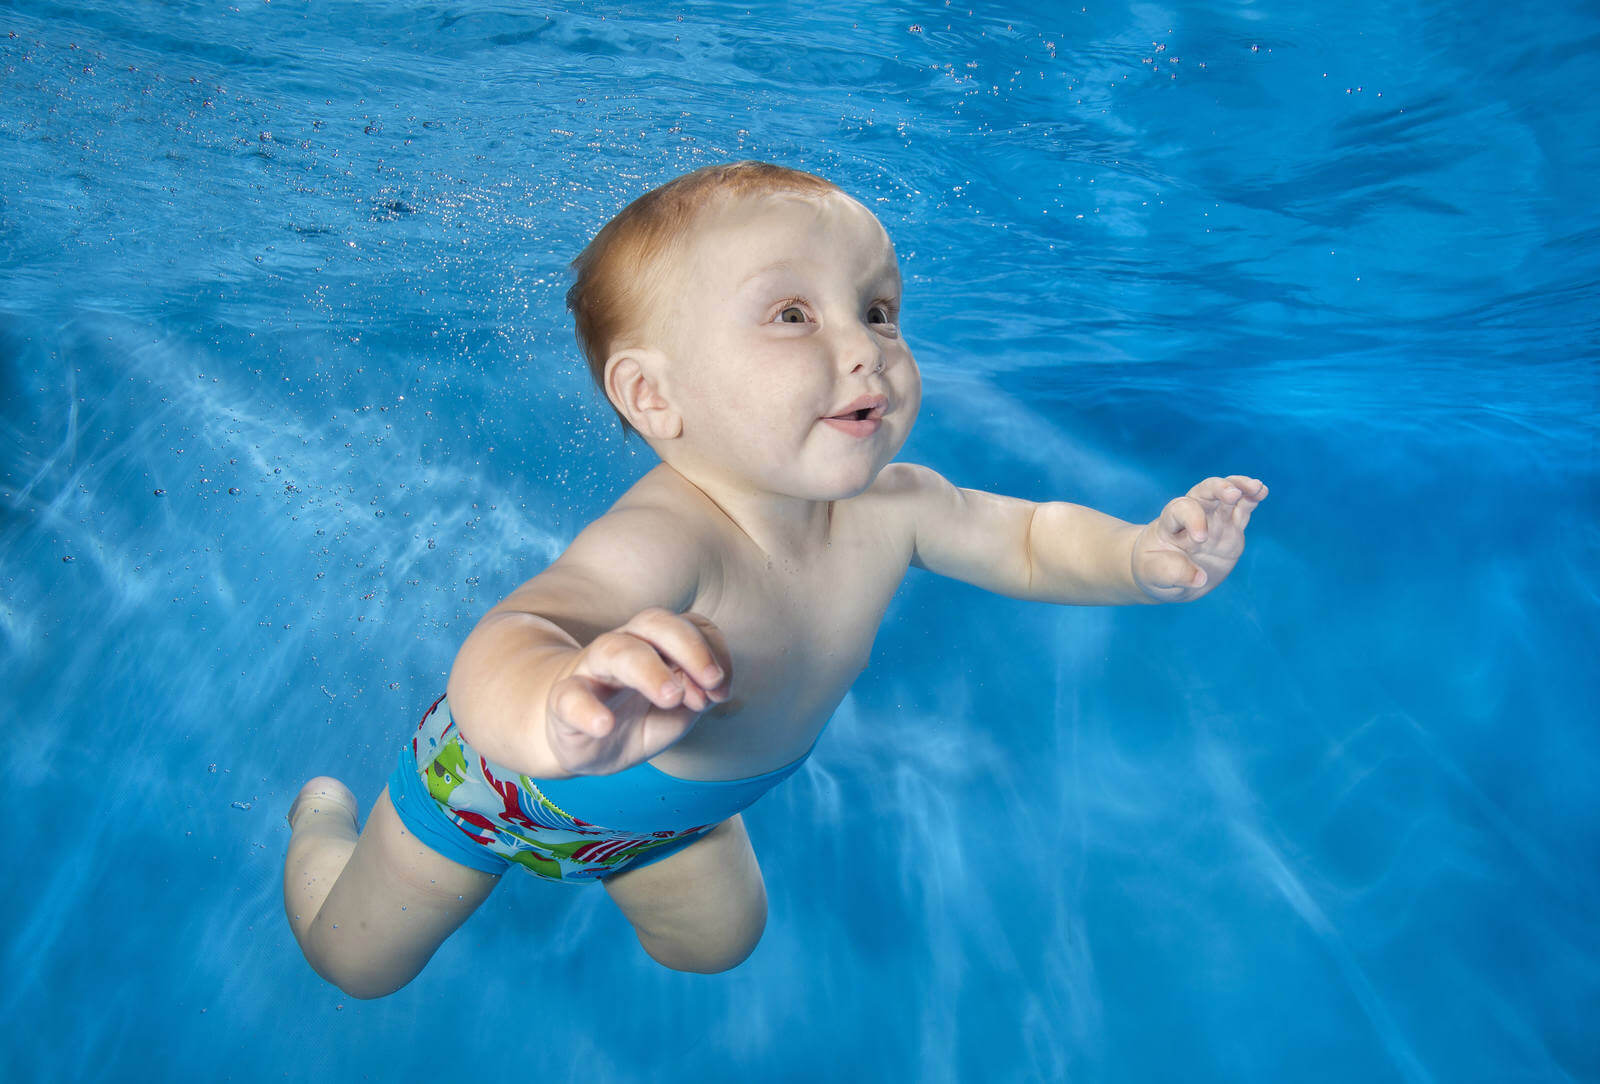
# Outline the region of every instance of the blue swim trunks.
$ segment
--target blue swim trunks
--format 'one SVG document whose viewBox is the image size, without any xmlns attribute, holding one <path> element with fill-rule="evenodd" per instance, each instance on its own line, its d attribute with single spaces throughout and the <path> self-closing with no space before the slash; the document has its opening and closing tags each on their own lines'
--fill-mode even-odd
<svg viewBox="0 0 1600 1084">
<path fill-rule="evenodd" d="M 413 738 L 404 745 L 388 785 L 390 799 L 403 824 L 425 845 L 460 864 L 498 875 L 515 863 L 538 877 L 581 886 L 615 873 L 658 861 L 684 848 L 748 806 L 803 766 L 811 751 L 789 765 L 758 776 L 728 781 L 692 781 L 670 776 L 646 762 L 614 774 L 545 781 L 517 774 L 479 755 L 461 735 L 442 696 L 423 717 Z"/>
</svg>

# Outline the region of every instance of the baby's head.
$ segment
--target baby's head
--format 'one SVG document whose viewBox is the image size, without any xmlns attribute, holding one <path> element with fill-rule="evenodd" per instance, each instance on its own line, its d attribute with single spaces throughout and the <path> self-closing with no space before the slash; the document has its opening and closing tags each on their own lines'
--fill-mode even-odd
<svg viewBox="0 0 1600 1084">
<path fill-rule="evenodd" d="M 715 211 L 738 199 L 782 194 L 820 196 L 843 193 L 834 183 L 802 171 L 754 160 L 700 168 L 659 186 L 636 198 L 603 227 L 571 264 L 575 279 L 565 298 L 574 317 L 576 336 L 596 384 L 605 395 L 605 367 L 615 348 L 624 342 L 652 338 L 670 283 L 698 226 Z M 616 411 L 625 431 L 634 431 L 623 412 Z"/>
<path fill-rule="evenodd" d="M 920 376 L 899 332 L 900 280 L 893 246 L 872 213 L 820 176 L 766 163 L 742 162 L 699 169 L 643 194 L 605 225 L 573 263 L 576 279 L 566 298 L 592 375 L 628 430 L 639 432 L 668 462 L 716 471 L 726 459 L 752 465 L 760 482 L 798 493 L 864 486 L 860 473 L 823 467 L 840 456 L 832 444 L 843 433 L 857 467 L 888 462 L 903 442 L 920 403 Z M 872 397 L 874 413 L 868 421 L 833 426 L 834 414 L 865 396 Z M 752 459 L 778 462 L 780 456 L 814 459 L 804 472 L 781 478 Z"/>
</svg>

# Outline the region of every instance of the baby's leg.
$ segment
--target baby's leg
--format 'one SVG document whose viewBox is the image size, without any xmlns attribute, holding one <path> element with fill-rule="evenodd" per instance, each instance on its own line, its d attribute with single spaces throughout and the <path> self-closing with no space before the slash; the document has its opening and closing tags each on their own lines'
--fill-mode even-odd
<svg viewBox="0 0 1600 1084">
<path fill-rule="evenodd" d="M 643 947 L 657 962 L 676 970 L 706 973 L 727 971 L 745 960 L 753 951 L 764 931 L 767 915 L 765 884 L 740 814 L 724 822 L 684 849 L 656 862 L 610 875 L 601 882 L 632 925 Z"/>
<path fill-rule="evenodd" d="M 292 929 L 312 969 L 354 998 L 377 998 L 396 991 L 417 975 L 439 946 L 488 896 L 500 877 L 456 863 L 423 845 L 401 823 L 384 788 L 358 838 L 355 798 L 339 781 L 321 776 L 305 784 L 288 814 L 292 833 L 284 873 L 285 906 Z"/>
</svg>

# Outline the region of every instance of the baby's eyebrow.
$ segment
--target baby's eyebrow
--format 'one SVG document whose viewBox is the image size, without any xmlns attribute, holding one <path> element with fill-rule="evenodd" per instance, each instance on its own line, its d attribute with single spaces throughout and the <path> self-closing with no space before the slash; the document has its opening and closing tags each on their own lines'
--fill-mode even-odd
<svg viewBox="0 0 1600 1084">
<path fill-rule="evenodd" d="M 765 275 L 779 271 L 787 271 L 793 269 L 793 262 L 787 259 L 783 259 L 756 270 L 738 284 L 738 289 L 743 287 Z"/>
<path fill-rule="evenodd" d="M 898 262 L 891 261 L 877 268 L 863 279 L 861 284 L 865 287 L 869 287 L 876 283 L 887 282 L 895 293 L 899 291 L 902 285 Z M 797 264 L 791 259 L 780 259 L 754 271 L 738 283 L 735 289 L 742 290 L 751 283 L 767 275 L 779 272 L 793 271 Z"/>
<path fill-rule="evenodd" d="M 863 287 L 870 288 L 882 283 L 888 287 L 887 293 L 897 294 L 901 292 L 903 285 L 902 278 L 897 264 L 891 264 L 876 271 L 862 280 Z"/>
</svg>

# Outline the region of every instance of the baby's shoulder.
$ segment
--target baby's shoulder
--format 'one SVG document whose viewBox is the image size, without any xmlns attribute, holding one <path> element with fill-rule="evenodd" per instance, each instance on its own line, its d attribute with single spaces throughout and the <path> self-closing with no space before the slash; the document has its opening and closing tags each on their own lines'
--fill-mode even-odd
<svg viewBox="0 0 1600 1084">
<path fill-rule="evenodd" d="M 926 501 L 931 487 L 938 476 L 929 469 L 913 463 L 892 462 L 882 469 L 869 487 L 854 497 L 835 502 L 833 520 L 835 534 L 844 537 L 855 537 L 864 544 L 874 543 L 898 551 L 911 544 L 919 509 Z"/>
<path fill-rule="evenodd" d="M 668 487 L 655 483 L 647 476 L 628 490 L 604 513 L 588 524 L 573 543 L 574 547 L 604 546 L 617 559 L 653 555 L 655 560 L 690 561 L 712 541 L 713 530 L 706 517 L 693 503 L 684 501 Z"/>
<path fill-rule="evenodd" d="M 626 490 L 597 522 L 606 521 L 609 529 L 642 534 L 650 538 L 671 539 L 686 547 L 700 549 L 714 540 L 718 530 L 716 506 L 699 490 L 686 482 L 681 476 L 663 466 L 651 470 Z"/>
<path fill-rule="evenodd" d="M 908 525 L 914 522 L 917 507 L 926 501 L 944 480 L 934 471 L 918 464 L 898 461 L 886 465 L 867 489 L 847 502 L 852 511 L 868 514 L 874 520 L 891 525 Z"/>
<path fill-rule="evenodd" d="M 884 466 L 870 487 L 855 499 L 868 498 L 891 501 L 902 500 L 914 495 L 931 477 L 936 477 L 930 469 L 914 463 L 897 461 Z"/>
<path fill-rule="evenodd" d="M 629 616 L 647 606 L 658 605 L 678 610 L 692 598 L 704 572 L 708 534 L 700 517 L 642 478 L 606 511 L 584 527 L 553 563 L 535 579 L 547 589 L 568 585 L 594 605 L 596 596 L 604 595 Z"/>
<path fill-rule="evenodd" d="M 969 531 L 975 520 L 970 499 L 984 496 L 974 491 L 960 489 L 935 470 L 917 463 L 893 462 L 883 468 L 872 485 L 857 498 L 859 503 L 851 517 L 879 536 L 911 554 L 911 559 L 915 564 L 921 543 L 950 535 L 952 528 Z"/>
</svg>

